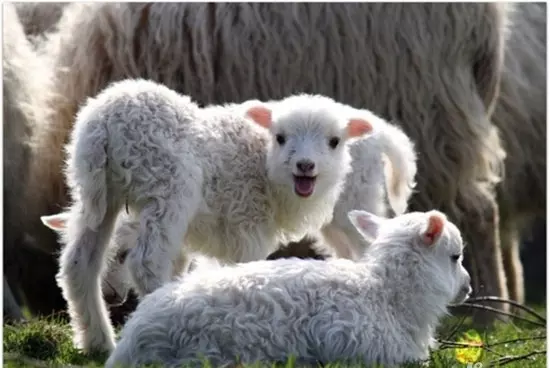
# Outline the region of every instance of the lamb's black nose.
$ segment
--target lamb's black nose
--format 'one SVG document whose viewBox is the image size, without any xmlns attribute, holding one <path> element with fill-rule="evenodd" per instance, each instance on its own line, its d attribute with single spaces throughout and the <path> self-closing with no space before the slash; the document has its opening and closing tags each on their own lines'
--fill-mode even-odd
<svg viewBox="0 0 550 368">
<path fill-rule="evenodd" d="M 296 163 L 296 165 L 297 169 L 306 174 L 309 173 L 314 170 L 315 167 L 315 163 L 309 160 L 301 160 Z"/>
</svg>

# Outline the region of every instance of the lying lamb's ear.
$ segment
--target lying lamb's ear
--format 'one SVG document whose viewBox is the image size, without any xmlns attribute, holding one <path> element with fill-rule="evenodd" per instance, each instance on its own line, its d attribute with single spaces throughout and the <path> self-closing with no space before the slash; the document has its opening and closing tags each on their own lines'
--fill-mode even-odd
<svg viewBox="0 0 550 368">
<path fill-rule="evenodd" d="M 368 241 L 373 241 L 378 236 L 378 232 L 380 227 L 385 219 L 363 210 L 353 210 L 348 213 L 348 217 L 352 223 L 363 237 Z"/>
<path fill-rule="evenodd" d="M 271 128 L 272 122 L 272 112 L 269 108 L 264 105 L 255 105 L 251 107 L 246 110 L 246 115 L 259 125 L 267 129 Z"/>
<path fill-rule="evenodd" d="M 427 246 L 432 246 L 435 244 L 442 234 L 445 224 L 447 220 L 445 215 L 438 211 L 431 211 L 427 213 L 428 217 L 428 221 L 426 229 L 422 233 L 422 239 L 423 243 Z"/>
<path fill-rule="evenodd" d="M 55 231 L 60 231 L 64 230 L 66 226 L 66 222 L 70 215 L 66 212 L 62 212 L 54 215 L 45 216 L 41 216 L 40 218 L 44 225 Z"/>
<path fill-rule="evenodd" d="M 347 132 L 348 138 L 358 138 L 368 133 L 372 133 L 374 127 L 369 122 L 363 119 L 359 118 L 353 118 L 348 121 L 347 128 Z"/>
</svg>

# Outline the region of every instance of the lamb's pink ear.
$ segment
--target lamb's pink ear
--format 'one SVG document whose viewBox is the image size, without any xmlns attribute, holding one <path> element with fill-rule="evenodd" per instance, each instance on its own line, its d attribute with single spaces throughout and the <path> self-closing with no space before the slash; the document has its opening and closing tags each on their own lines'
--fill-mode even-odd
<svg viewBox="0 0 550 368">
<path fill-rule="evenodd" d="M 267 129 L 271 128 L 272 122 L 272 112 L 269 108 L 264 105 L 255 105 L 247 109 L 246 114 L 249 117 L 256 123 L 261 126 Z"/>
<path fill-rule="evenodd" d="M 348 217 L 352 223 L 363 237 L 368 241 L 373 241 L 378 236 L 378 232 L 380 227 L 385 219 L 381 217 L 375 215 L 369 212 L 361 210 L 353 210 L 348 213 Z"/>
<path fill-rule="evenodd" d="M 69 214 L 64 212 L 53 215 L 45 216 L 41 216 L 40 218 L 43 224 L 51 229 L 56 231 L 60 231 L 64 230 L 66 226 L 66 222 L 69 216 Z"/>
<path fill-rule="evenodd" d="M 445 215 L 438 211 L 430 211 L 428 214 L 428 223 L 426 228 L 422 234 L 422 239 L 423 243 L 427 246 L 432 246 L 435 244 L 442 234 L 445 224 L 447 220 Z"/>
<path fill-rule="evenodd" d="M 373 129 L 372 124 L 367 121 L 363 119 L 357 118 L 353 118 L 348 121 L 347 128 L 347 133 L 349 138 L 357 138 L 362 136 L 366 134 L 372 133 Z"/>
</svg>

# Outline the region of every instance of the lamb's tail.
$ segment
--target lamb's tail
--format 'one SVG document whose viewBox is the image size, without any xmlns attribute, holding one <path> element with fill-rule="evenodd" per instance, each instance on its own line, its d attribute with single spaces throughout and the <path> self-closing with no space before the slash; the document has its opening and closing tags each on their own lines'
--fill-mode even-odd
<svg viewBox="0 0 550 368">
<path fill-rule="evenodd" d="M 391 124 L 385 123 L 380 128 L 376 136 L 382 147 L 383 153 L 386 188 L 388 200 L 391 207 L 396 215 L 403 214 L 407 209 L 408 205 L 408 201 L 416 185 L 415 177 L 417 172 L 417 158 L 414 144 L 401 128 Z"/>
<path fill-rule="evenodd" d="M 95 230 L 104 221 L 108 208 L 107 188 L 108 188 L 106 175 L 108 160 L 107 150 L 108 134 L 105 124 L 93 118 L 85 119 L 86 111 L 82 111 L 73 129 L 71 142 L 66 147 L 68 158 L 66 172 L 68 183 L 72 190 L 73 200 L 79 200 L 82 206 L 79 210 L 83 213 L 85 222 L 88 227 Z"/>
</svg>

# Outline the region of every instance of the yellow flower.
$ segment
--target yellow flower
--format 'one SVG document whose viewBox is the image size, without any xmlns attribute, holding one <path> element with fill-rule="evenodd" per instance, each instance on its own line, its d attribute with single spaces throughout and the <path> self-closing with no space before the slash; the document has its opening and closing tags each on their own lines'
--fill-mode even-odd
<svg viewBox="0 0 550 368">
<path fill-rule="evenodd" d="M 480 358 L 482 353 L 482 349 L 483 343 L 479 334 L 474 330 L 468 330 L 458 341 L 459 343 L 471 345 L 470 346 L 457 348 L 456 351 L 455 356 L 458 361 L 463 364 L 473 363 L 477 362 Z"/>
</svg>

